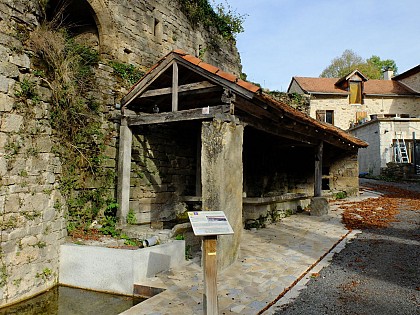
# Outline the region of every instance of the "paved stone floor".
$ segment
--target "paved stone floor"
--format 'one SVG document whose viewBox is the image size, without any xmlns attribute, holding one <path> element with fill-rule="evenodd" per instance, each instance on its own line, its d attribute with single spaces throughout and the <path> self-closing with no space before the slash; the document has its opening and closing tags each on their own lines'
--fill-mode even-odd
<svg viewBox="0 0 420 315">
<path fill-rule="evenodd" d="M 306 213 L 293 215 L 267 227 L 256 231 L 249 231 L 245 230 L 242 236 L 240 258 L 234 264 L 218 274 L 218 290 L 219 314 L 273 314 L 273 307 L 263 310 L 275 302 L 278 296 L 296 283 L 298 279 L 308 277 L 319 269 L 322 264 L 317 264 L 323 256 L 327 253 L 349 233 L 341 223 L 341 211 L 336 205 L 332 205 L 329 215 L 321 217 L 310 216 Z M 182 269 L 172 271 L 150 279 L 150 282 L 141 284 L 155 287 L 164 288 L 165 291 L 135 306 L 122 314 L 126 315 L 143 314 L 161 315 L 165 314 L 178 315 L 192 315 L 203 314 L 203 305 L 202 301 L 203 285 L 202 269 L 197 259 L 188 262 Z M 344 245 L 345 239 L 337 248 Z"/>
</svg>

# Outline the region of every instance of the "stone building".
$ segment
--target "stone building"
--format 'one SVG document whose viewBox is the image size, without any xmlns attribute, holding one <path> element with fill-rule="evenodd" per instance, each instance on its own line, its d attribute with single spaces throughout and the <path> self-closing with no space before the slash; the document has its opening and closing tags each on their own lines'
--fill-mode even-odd
<svg viewBox="0 0 420 315">
<path fill-rule="evenodd" d="M 363 74 L 356 70 L 342 78 L 323 78 L 293 77 L 289 86 L 288 92 L 308 95 L 310 100 L 309 111 L 310 116 L 319 120 L 327 122 L 345 130 L 353 126 L 371 120 L 370 115 L 383 115 L 383 117 L 400 117 L 407 118 L 420 116 L 420 102 L 418 84 L 418 71 L 419 65 L 397 76 L 393 77 L 391 71 L 385 72 L 383 80 L 368 80 Z"/>
<path fill-rule="evenodd" d="M 108 136 L 104 151 L 106 155 L 104 167 L 115 172 L 118 138 L 118 124 L 113 121 L 117 112 L 115 106 L 127 91 L 126 86 L 119 81 L 109 61 L 116 61 L 145 70 L 170 51 L 177 48 L 181 48 L 237 75 L 241 72 L 240 59 L 233 40 L 225 40 L 215 33 L 199 26 L 193 27 L 188 18 L 182 11 L 178 1 L 162 1 L 148 0 L 128 1 L 106 0 L 70 0 L 65 7 L 59 8 L 64 1 L 52 0 L 48 1 L 0 0 L 0 226 L 0 307 L 29 297 L 48 289 L 57 284 L 58 274 L 59 246 L 65 241 L 67 224 L 66 219 L 67 202 L 59 189 L 63 166 L 56 149 L 63 140 L 57 138 L 50 122 L 52 92 L 49 86 L 41 79 L 30 48 L 26 45 L 29 35 L 46 20 L 68 26 L 69 32 L 76 40 L 97 50 L 100 57 L 99 64 L 95 69 L 95 83 L 92 95 L 103 111 L 97 116 Z M 178 164 L 179 171 L 173 178 L 187 176 L 188 159 L 181 156 L 170 163 Z M 114 180 L 105 187 L 110 198 L 116 198 Z M 19 93 L 23 93 L 22 88 L 30 88 L 35 90 L 26 90 L 25 106 L 19 106 Z M 148 190 L 144 190 L 144 195 L 153 194 Z M 166 137 L 164 130 L 161 137 Z M 174 189 L 168 185 L 168 190 Z"/>
<path fill-rule="evenodd" d="M 162 58 L 130 91 L 122 100 L 119 160 L 119 180 L 118 187 L 119 217 L 123 223 L 131 209 L 139 223 L 166 222 L 185 212 L 195 205 L 204 210 L 223 210 L 234 230 L 234 235 L 220 236 L 218 242 L 218 257 L 221 268 L 230 265 L 238 257 L 241 232 L 246 219 L 276 220 L 284 210 L 295 211 L 297 207 L 306 207 L 313 196 L 320 197 L 324 190 L 330 192 L 345 192 L 349 195 L 358 194 L 357 150 L 367 144 L 336 127 L 320 122 L 285 104 L 263 93 L 260 88 L 182 51 L 177 50 Z M 163 130 L 165 141 L 161 138 Z"/>
<path fill-rule="evenodd" d="M 384 73 L 384 80 L 368 80 L 357 69 L 342 79 L 330 78 L 316 78 L 294 77 L 289 86 L 288 92 L 308 95 L 310 100 L 309 111 L 310 116 L 337 126 L 348 131 L 357 137 L 369 143 L 369 147 L 359 150 L 359 172 L 363 174 L 380 175 L 390 162 L 401 163 L 418 163 L 418 158 L 415 162 L 415 139 L 419 140 L 420 96 L 420 66 L 416 66 L 394 77 L 391 70 Z M 400 145 L 406 153 L 407 158 L 402 159 Z M 406 168 L 412 172 L 416 167 Z"/>
</svg>

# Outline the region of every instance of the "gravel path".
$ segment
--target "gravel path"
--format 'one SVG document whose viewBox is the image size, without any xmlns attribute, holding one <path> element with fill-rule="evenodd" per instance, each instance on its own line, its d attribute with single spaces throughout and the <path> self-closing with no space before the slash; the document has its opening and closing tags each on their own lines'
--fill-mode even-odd
<svg viewBox="0 0 420 315">
<path fill-rule="evenodd" d="M 307 288 L 302 291 L 296 300 L 276 311 L 275 314 L 316 314 L 389 315 L 406 315 L 420 314 L 420 210 L 404 210 L 405 206 L 402 204 L 398 206 L 400 212 L 397 216 L 398 222 L 392 222 L 387 228 L 366 229 L 361 233 L 339 253 L 335 255 L 331 264 L 320 272 L 318 276 L 310 281 Z M 419 185 L 405 185 L 398 184 L 398 188 L 418 189 Z M 381 181 L 380 185 L 391 185 Z M 364 182 L 369 185 L 375 182 Z"/>
</svg>

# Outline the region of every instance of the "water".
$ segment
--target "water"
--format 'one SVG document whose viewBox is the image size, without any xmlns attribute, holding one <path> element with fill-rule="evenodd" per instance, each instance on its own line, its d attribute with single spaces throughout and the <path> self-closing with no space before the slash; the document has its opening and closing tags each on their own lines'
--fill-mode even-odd
<svg viewBox="0 0 420 315">
<path fill-rule="evenodd" d="M 0 315 L 93 315 L 115 315 L 120 313 L 145 300 L 144 298 L 117 295 L 97 292 L 62 286 L 57 286 L 52 289 L 31 299 L 12 306 L 0 309 Z"/>
</svg>

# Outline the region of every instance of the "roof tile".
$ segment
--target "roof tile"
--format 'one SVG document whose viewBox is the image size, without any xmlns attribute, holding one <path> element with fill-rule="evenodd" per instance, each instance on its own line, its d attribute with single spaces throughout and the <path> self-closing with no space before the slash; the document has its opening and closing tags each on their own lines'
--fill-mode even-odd
<svg viewBox="0 0 420 315">
<path fill-rule="evenodd" d="M 255 93 L 261 89 L 261 88 L 249 82 L 239 79 L 237 82 L 238 85 L 254 93 Z"/>
<path fill-rule="evenodd" d="M 227 80 L 232 82 L 236 82 L 237 81 L 237 77 L 234 75 L 230 73 L 225 72 L 221 70 L 219 70 L 216 74 L 220 77 L 221 77 Z"/>
<path fill-rule="evenodd" d="M 217 67 L 210 64 L 203 62 L 201 62 L 197 65 L 203 69 L 208 71 L 212 73 L 215 73 L 221 70 Z"/>
<path fill-rule="evenodd" d="M 183 56 L 187 54 L 184 50 L 180 49 L 177 49 L 172 52 L 176 53 L 180 55 L 184 55 Z"/>
<path fill-rule="evenodd" d="M 198 58 L 191 55 L 186 55 L 182 56 L 183 59 L 195 65 L 198 65 L 201 61 L 202 63 L 202 60 Z"/>
</svg>

